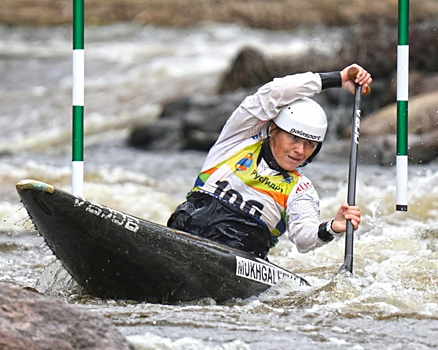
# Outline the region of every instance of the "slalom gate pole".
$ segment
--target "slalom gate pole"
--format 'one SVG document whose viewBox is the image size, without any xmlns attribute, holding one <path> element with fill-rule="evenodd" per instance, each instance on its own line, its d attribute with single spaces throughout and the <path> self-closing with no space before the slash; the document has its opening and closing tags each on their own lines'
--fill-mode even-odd
<svg viewBox="0 0 438 350">
<path fill-rule="evenodd" d="M 72 103 L 73 107 L 72 112 L 73 125 L 72 130 L 72 192 L 75 195 L 82 196 L 83 190 L 83 182 L 84 168 L 83 164 L 84 132 L 84 0 L 73 0 L 73 80 Z"/>
<path fill-rule="evenodd" d="M 407 198 L 408 166 L 408 111 L 409 65 L 409 0 L 399 0 L 398 7 L 399 22 L 398 23 L 398 36 L 397 59 L 397 145 L 396 168 L 396 176 L 397 180 L 396 187 L 396 211 L 408 211 Z"/>
</svg>

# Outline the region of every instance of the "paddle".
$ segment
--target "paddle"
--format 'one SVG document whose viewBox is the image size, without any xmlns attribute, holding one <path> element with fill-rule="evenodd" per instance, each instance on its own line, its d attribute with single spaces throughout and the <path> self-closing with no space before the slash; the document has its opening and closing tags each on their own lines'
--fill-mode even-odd
<svg viewBox="0 0 438 350">
<path fill-rule="evenodd" d="M 355 89 L 353 114 L 352 123 L 351 144 L 349 166 L 348 186 L 347 199 L 348 205 L 353 206 L 355 205 L 356 190 L 357 165 L 359 140 L 359 133 L 361 113 L 360 107 L 362 86 L 356 84 Z M 351 274 L 353 271 L 354 227 L 350 220 L 346 221 L 345 251 L 344 262 L 339 271 L 348 270 Z M 353 67 L 348 72 L 351 78 L 354 80 L 357 74 L 357 69 Z M 371 90 L 368 88 L 366 94 Z"/>
</svg>

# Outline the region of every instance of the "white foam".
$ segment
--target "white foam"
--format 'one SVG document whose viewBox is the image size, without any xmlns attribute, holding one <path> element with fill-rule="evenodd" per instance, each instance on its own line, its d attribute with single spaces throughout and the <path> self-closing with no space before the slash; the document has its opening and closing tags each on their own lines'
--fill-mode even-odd
<svg viewBox="0 0 438 350">
<path fill-rule="evenodd" d="M 158 336 L 150 332 L 148 332 L 142 335 L 138 335 L 128 336 L 127 338 L 130 344 L 137 350 L 184 350 L 188 349 L 193 350 L 249 350 L 252 348 L 247 344 L 239 340 L 236 340 L 217 345 L 212 345 L 201 340 L 189 337 L 184 337 L 173 341 L 169 338 Z"/>
</svg>

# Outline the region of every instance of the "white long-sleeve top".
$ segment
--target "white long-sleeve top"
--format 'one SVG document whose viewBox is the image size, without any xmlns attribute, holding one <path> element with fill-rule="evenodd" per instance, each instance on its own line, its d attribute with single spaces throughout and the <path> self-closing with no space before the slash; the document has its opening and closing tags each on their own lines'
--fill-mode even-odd
<svg viewBox="0 0 438 350">
<path fill-rule="evenodd" d="M 208 169 L 226 159 L 239 150 L 266 137 L 266 126 L 270 120 L 276 117 L 282 107 L 304 97 L 311 97 L 316 93 L 321 92 L 322 86 L 320 75 L 315 73 L 308 72 L 274 79 L 273 81 L 263 86 L 253 95 L 247 97 L 233 113 L 227 122 L 216 142 L 209 152 L 202 170 Z M 288 198 L 286 210 L 286 220 L 289 239 L 295 244 L 299 252 L 305 253 L 325 244 L 318 236 L 319 222 L 319 197 L 310 180 L 302 174 Z M 276 170 L 269 168 L 263 159 L 257 169 L 260 175 L 266 175 L 279 174 Z"/>
</svg>

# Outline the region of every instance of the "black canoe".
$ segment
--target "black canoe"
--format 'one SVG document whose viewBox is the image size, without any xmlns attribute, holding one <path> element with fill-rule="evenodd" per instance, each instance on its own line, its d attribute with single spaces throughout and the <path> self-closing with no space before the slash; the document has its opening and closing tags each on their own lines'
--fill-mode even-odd
<svg viewBox="0 0 438 350">
<path fill-rule="evenodd" d="M 33 180 L 23 180 L 16 185 L 17 190 L 23 204 L 40 234 L 64 267 L 89 294 L 100 298 L 129 299 L 157 303 L 174 303 L 184 301 L 192 301 L 208 297 L 220 302 L 236 298 L 244 298 L 260 294 L 283 277 L 288 277 L 298 285 L 309 285 L 304 279 L 277 266 L 235 249 L 120 212 L 102 205 L 94 203 L 44 183 Z"/>
</svg>

